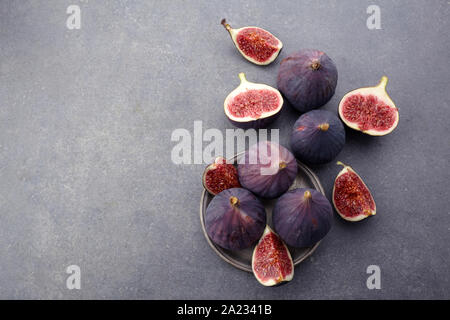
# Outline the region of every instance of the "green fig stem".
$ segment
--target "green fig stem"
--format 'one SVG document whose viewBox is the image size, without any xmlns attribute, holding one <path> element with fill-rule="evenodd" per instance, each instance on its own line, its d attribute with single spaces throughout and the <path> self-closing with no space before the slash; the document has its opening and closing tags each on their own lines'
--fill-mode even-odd
<svg viewBox="0 0 450 320">
<path fill-rule="evenodd" d="M 237 206 L 239 205 L 239 201 L 237 197 L 232 196 L 231 198 L 230 196 L 230 202 L 233 206 Z"/>
<path fill-rule="evenodd" d="M 386 88 L 388 81 L 388 77 L 386 76 L 382 76 L 382 77 L 378 85 L 376 86 L 379 87 L 380 87 L 384 89 Z"/>
<path fill-rule="evenodd" d="M 337 161 L 337 165 L 340 165 L 344 167 L 347 167 L 347 165 L 346 165 L 340 161 Z"/>
<path fill-rule="evenodd" d="M 304 199 L 311 199 L 312 197 L 311 192 L 308 190 L 307 189 L 304 193 Z"/>
<path fill-rule="evenodd" d="M 242 73 L 238 73 L 240 74 L 238 75 L 241 82 L 242 83 L 248 82 L 246 78 L 244 73 L 240 72 Z"/>
<path fill-rule="evenodd" d="M 232 28 L 227 22 L 226 24 L 226 20 L 224 17 L 221 21 L 221 23 L 228 32 L 231 32 Z"/>
<path fill-rule="evenodd" d="M 322 123 L 324 124 L 320 124 L 318 127 L 319 129 L 323 131 L 327 131 L 329 128 L 329 124 L 327 123 Z"/>
</svg>

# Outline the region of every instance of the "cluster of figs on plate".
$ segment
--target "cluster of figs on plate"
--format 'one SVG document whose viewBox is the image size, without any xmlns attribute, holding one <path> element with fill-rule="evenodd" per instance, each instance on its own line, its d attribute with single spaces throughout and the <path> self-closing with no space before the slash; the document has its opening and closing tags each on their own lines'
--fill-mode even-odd
<svg viewBox="0 0 450 320">
<path fill-rule="evenodd" d="M 248 81 L 243 73 L 239 74 L 240 84 L 224 100 L 224 113 L 234 126 L 241 128 L 264 128 L 277 119 L 286 101 L 302 114 L 295 123 L 290 136 L 290 150 L 271 141 L 262 141 L 247 150 L 236 165 L 220 157 L 207 167 L 202 178 L 205 189 L 214 196 L 205 213 L 205 229 L 211 240 L 222 248 L 230 250 L 242 250 L 253 246 L 252 269 L 255 276 L 262 285 L 271 286 L 293 279 L 294 267 L 289 247 L 298 248 L 313 246 L 326 236 L 332 226 L 333 210 L 329 200 L 318 190 L 306 188 L 292 188 L 298 173 L 297 160 L 307 164 L 325 164 L 335 159 L 344 147 L 346 137 L 344 125 L 369 135 L 380 136 L 393 132 L 398 123 L 399 117 L 397 108 L 386 92 L 387 77 L 383 76 L 377 86 L 356 89 L 345 94 L 339 103 L 337 115 L 331 111 L 317 109 L 327 103 L 335 93 L 338 77 L 336 65 L 330 57 L 320 50 L 303 49 L 287 56 L 281 61 L 277 78 L 277 89 L 267 85 Z M 332 194 L 332 203 L 339 216 L 348 221 L 358 221 L 376 214 L 375 202 L 368 188 L 358 174 L 349 166 L 337 161 L 343 168 L 336 177 Z M 275 60 L 283 47 L 282 42 L 268 31 L 258 27 L 247 27 L 234 29 L 223 19 L 221 23 L 229 33 L 238 51 L 249 61 L 258 65 L 267 65 Z M 272 229 L 268 224 L 267 212 L 260 199 L 276 199 L 272 214 Z"/>
</svg>

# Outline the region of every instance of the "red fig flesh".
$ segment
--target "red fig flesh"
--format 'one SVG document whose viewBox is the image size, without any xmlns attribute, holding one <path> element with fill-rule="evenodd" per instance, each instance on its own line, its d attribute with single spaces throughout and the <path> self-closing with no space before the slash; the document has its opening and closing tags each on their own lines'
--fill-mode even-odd
<svg viewBox="0 0 450 320">
<path fill-rule="evenodd" d="M 226 163 L 226 159 L 219 157 L 210 165 L 204 171 L 202 179 L 204 187 L 211 195 L 216 195 L 222 191 L 227 189 L 240 187 L 237 170 L 235 166 L 231 164 Z"/>
<path fill-rule="evenodd" d="M 275 60 L 282 48 L 282 42 L 269 32 L 259 27 L 245 27 L 237 29 L 233 29 L 224 18 L 221 23 L 229 33 L 238 51 L 248 60 L 253 63 L 260 65 L 266 65 Z"/>
<path fill-rule="evenodd" d="M 388 80 L 387 76 L 383 76 L 379 84 L 374 87 L 359 88 L 348 93 L 341 99 L 339 106 L 339 114 L 343 122 L 352 129 L 358 130 L 370 135 L 379 136 L 385 135 L 393 131 L 397 126 L 399 119 L 398 109 L 385 91 Z"/>
<path fill-rule="evenodd" d="M 278 235 L 272 231 L 270 227 L 266 226 L 264 233 L 253 251 L 252 262 L 252 270 L 257 280 L 264 286 L 271 286 L 292 280 L 294 275 L 294 267 L 291 255 L 287 247 Z"/>
<path fill-rule="evenodd" d="M 266 126 L 275 120 L 279 114 L 283 105 L 283 99 L 279 91 L 276 89 L 264 84 L 254 83 L 247 81 L 244 73 L 240 73 L 239 77 L 241 81 L 240 85 L 227 96 L 224 102 L 224 110 L 226 115 L 231 122 L 238 127 L 243 128 L 261 128 Z"/>
<path fill-rule="evenodd" d="M 350 166 L 345 165 L 341 162 L 337 163 L 345 167 L 340 171 L 335 180 L 332 197 L 334 206 L 339 215 L 344 219 L 350 221 L 359 221 L 376 214 L 376 205 L 370 191 L 361 178 Z"/>
</svg>

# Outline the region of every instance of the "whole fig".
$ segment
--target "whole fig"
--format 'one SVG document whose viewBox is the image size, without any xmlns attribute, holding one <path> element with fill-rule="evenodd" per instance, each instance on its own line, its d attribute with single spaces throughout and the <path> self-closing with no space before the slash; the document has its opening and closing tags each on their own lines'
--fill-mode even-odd
<svg viewBox="0 0 450 320">
<path fill-rule="evenodd" d="M 274 227 L 279 236 L 289 245 L 293 247 L 305 247 L 312 246 L 323 238 L 329 231 L 331 227 L 333 212 L 331 205 L 327 198 L 318 191 L 313 189 L 300 188 L 289 191 L 279 198 L 274 207 L 272 217 Z"/>
<path fill-rule="evenodd" d="M 291 104 L 294 108 L 303 113 L 322 106 L 329 101 L 334 94 L 337 84 L 338 74 L 337 69 L 333 61 L 324 52 L 313 49 L 303 49 L 290 55 L 281 62 L 278 74 L 278 78 L 277 82 L 278 88 Z"/>
<path fill-rule="evenodd" d="M 264 198 L 275 198 L 287 191 L 295 179 L 298 169 L 297 163 L 293 155 L 289 150 L 273 142 L 267 141 L 262 141 L 257 144 L 252 146 L 246 151 L 242 161 L 238 162 L 238 172 L 239 180 L 242 186 L 257 195 Z"/>
<path fill-rule="evenodd" d="M 266 225 L 266 212 L 264 206 L 257 197 L 247 190 L 242 188 L 231 188 L 221 192 L 212 199 L 206 211 L 205 218 L 205 227 L 208 235 L 212 241 L 223 248 L 231 250 L 239 250 L 247 248 L 258 241 L 263 233 Z"/>
</svg>

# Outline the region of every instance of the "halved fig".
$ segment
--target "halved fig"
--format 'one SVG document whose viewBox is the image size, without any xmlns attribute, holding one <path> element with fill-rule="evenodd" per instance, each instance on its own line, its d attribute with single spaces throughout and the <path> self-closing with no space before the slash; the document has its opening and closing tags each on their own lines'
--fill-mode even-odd
<svg viewBox="0 0 450 320">
<path fill-rule="evenodd" d="M 339 161 L 337 164 L 344 167 L 339 173 L 336 178 L 334 184 L 332 198 L 334 207 L 340 216 L 345 220 L 354 222 L 359 221 L 376 214 L 376 207 L 375 202 L 370 192 L 370 191 L 361 178 L 351 167 L 346 165 Z"/>
<path fill-rule="evenodd" d="M 224 111 L 229 120 L 236 126 L 240 128 L 263 128 L 275 120 L 279 115 L 283 105 L 283 98 L 278 90 L 265 84 L 254 83 L 247 81 L 244 73 L 239 73 L 241 84 L 227 96 L 224 102 Z"/>
<path fill-rule="evenodd" d="M 222 191 L 227 189 L 234 188 L 239 188 L 240 184 L 238 178 L 238 173 L 236 167 L 232 164 L 227 163 L 225 159 L 221 157 L 217 157 L 214 162 L 207 167 L 204 172 L 202 178 L 203 185 L 206 190 L 212 195 L 216 195 Z"/>
<path fill-rule="evenodd" d="M 282 48 L 282 42 L 269 32 L 261 28 L 252 26 L 234 29 L 226 22 L 226 19 L 222 19 L 221 23 L 229 33 L 238 51 L 249 61 L 258 65 L 265 65 L 269 64 L 275 60 Z"/>
<path fill-rule="evenodd" d="M 339 113 L 340 117 L 345 124 L 351 128 L 373 136 L 383 136 L 393 131 L 397 126 L 399 119 L 399 115 L 398 110 L 386 91 L 386 86 L 389 79 L 384 75 L 377 86 L 360 88 L 347 93 L 340 102 L 339 107 Z"/>
<path fill-rule="evenodd" d="M 278 235 L 267 225 L 262 236 L 255 248 L 252 257 L 252 270 L 257 280 L 264 286 L 272 286 L 292 280 L 294 275 L 294 267 L 292 258 L 287 247 Z"/>
</svg>

